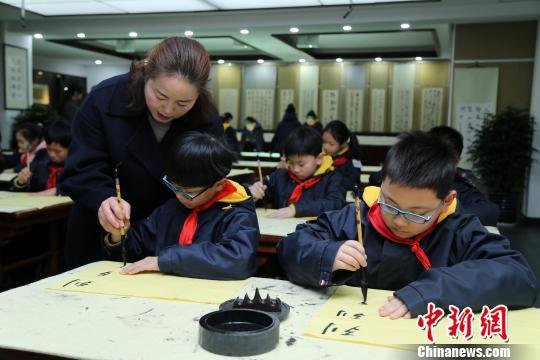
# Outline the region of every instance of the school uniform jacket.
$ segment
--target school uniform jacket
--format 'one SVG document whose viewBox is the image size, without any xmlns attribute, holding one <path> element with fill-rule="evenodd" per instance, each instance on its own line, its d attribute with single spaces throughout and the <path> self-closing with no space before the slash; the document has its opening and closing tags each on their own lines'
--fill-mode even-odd
<svg viewBox="0 0 540 360">
<path fill-rule="evenodd" d="M 252 200 L 241 185 L 230 181 L 236 187 L 237 191 L 221 199 L 206 210 L 198 213 L 198 225 L 191 244 L 182 246 L 177 242 L 185 221 L 191 210 L 185 207 L 176 199 L 170 199 L 157 209 L 146 219 L 132 226 L 127 233 L 126 247 L 129 261 L 136 261 L 148 256 L 157 256 L 160 272 L 188 277 L 212 279 L 243 279 L 253 275 L 256 270 L 256 251 L 260 234 L 254 205 Z M 120 243 L 113 247 L 115 252 L 120 251 Z"/>
<path fill-rule="evenodd" d="M 346 163 L 342 165 L 338 165 L 334 164 L 335 171 L 341 175 L 342 179 L 343 186 L 347 192 L 354 189 L 353 188 L 356 184 L 359 188 L 363 188 L 362 187 L 360 179 L 361 173 L 361 164 L 360 160 L 352 159 L 349 158 Z M 342 153 L 333 157 L 334 159 L 341 156 L 347 156 L 346 152 Z"/>
<path fill-rule="evenodd" d="M 369 206 L 375 202 L 380 188 L 368 187 L 364 193 L 364 201 L 361 208 L 362 218 L 363 240 L 368 260 L 367 281 L 370 288 L 392 290 L 407 306 L 412 316 L 425 313 L 428 302 L 434 302 L 438 306 L 446 308 L 451 304 L 462 308 L 469 305 L 473 310 L 479 310 L 484 305 L 491 306 L 502 304 L 515 308 L 532 306 L 535 302 L 537 291 L 536 278 L 524 257 L 518 252 L 510 248 L 508 239 L 500 235 L 489 233 L 480 223 L 477 217 L 453 212 L 456 207 L 439 217 L 436 229 L 419 243 L 431 262 L 431 269 L 425 270 L 408 245 L 398 244 L 381 236 L 369 222 L 368 214 Z M 278 244 L 278 258 L 289 279 L 296 283 L 316 287 L 322 284 L 359 286 L 362 273 L 342 270 L 332 273 L 332 266 L 339 247 L 347 240 L 357 238 L 357 231 L 354 203 L 339 211 L 327 212 L 311 223 L 297 226 L 297 231 Z"/>
<path fill-rule="evenodd" d="M 114 168 L 120 163 L 119 172 L 122 196 L 131 206 L 131 220 L 135 221 L 146 218 L 154 209 L 173 197 L 173 193 L 163 184 L 161 178 L 165 175 L 164 164 L 166 156 L 174 140 L 183 133 L 191 130 L 208 132 L 218 136 L 223 136 L 223 126 L 216 109 L 211 104 L 203 108 L 198 99 L 194 107 L 184 116 L 174 120 L 162 141 L 158 143 L 150 125 L 147 111 L 134 112 L 127 109 L 128 97 L 128 73 L 105 80 L 94 88 L 80 107 L 72 124 L 72 140 L 60 190 L 72 198 L 74 202 L 68 225 L 66 248 L 69 268 L 82 265 L 105 257 L 100 244 L 101 228 L 97 220 L 97 211 L 102 201 L 115 195 Z"/>
<path fill-rule="evenodd" d="M 304 189 L 300 200 L 294 203 L 296 213 L 295 217 L 317 216 L 325 211 L 341 209 L 345 204 L 345 190 L 342 185 L 342 179 L 340 175 L 332 170 L 332 161 L 329 156 L 325 156 L 321 165 L 313 176 L 321 176 L 320 182 L 308 189 Z M 272 204 L 273 208 L 277 209 L 289 206 L 288 201 L 294 190 L 297 184 L 294 180 L 289 177 L 287 170 L 282 169 L 278 169 L 268 176 L 267 188 L 265 193 L 268 201 Z"/>
<path fill-rule="evenodd" d="M 25 185 L 21 187 L 16 184 L 15 179 L 12 180 L 9 189 L 10 191 L 19 192 L 19 191 L 34 192 L 45 190 L 50 172 L 49 166 L 63 166 L 52 163 L 46 149 L 40 149 L 36 154 L 33 160 L 30 164 L 30 171 L 32 175 L 29 180 Z M 58 180 L 60 173 L 57 173 L 57 179 Z"/>
</svg>

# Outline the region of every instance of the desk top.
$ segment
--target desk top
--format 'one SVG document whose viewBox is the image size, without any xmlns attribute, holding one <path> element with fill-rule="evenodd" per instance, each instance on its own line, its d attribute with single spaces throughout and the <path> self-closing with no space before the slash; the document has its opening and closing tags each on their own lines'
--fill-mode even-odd
<svg viewBox="0 0 540 360">
<path fill-rule="evenodd" d="M 234 166 L 238 167 L 257 168 L 258 166 L 258 161 L 254 160 L 240 160 L 236 162 L 235 161 Z M 263 168 L 275 168 L 278 162 L 270 161 L 260 161 L 262 169 Z"/>
<path fill-rule="evenodd" d="M 60 205 L 72 204 L 71 198 L 64 196 L 40 196 L 29 193 L 21 192 L 10 192 L 0 191 L 0 214 L 15 214 L 28 211 L 45 209 Z"/>
<path fill-rule="evenodd" d="M 250 175 L 254 173 L 254 171 L 250 169 L 249 169 L 245 168 L 247 169 L 231 169 L 231 170 L 227 176 L 228 178 L 237 177 L 235 176 Z"/>
<path fill-rule="evenodd" d="M 17 175 L 16 173 L 0 173 L 0 182 L 11 182 Z"/>
<path fill-rule="evenodd" d="M 103 359 L 182 359 L 221 359 L 226 358 L 207 352 L 198 345 L 198 320 L 205 314 L 218 309 L 217 305 L 129 297 L 46 291 L 47 286 L 60 281 L 64 277 L 91 265 L 0 294 L 0 348 L 30 351 L 68 357 Z M 353 358 L 402 359 L 412 354 L 416 360 L 416 354 L 407 351 L 373 346 L 332 341 L 302 336 L 313 316 L 332 294 L 333 289 L 310 290 L 285 281 L 253 277 L 238 295 L 248 292 L 252 297 L 255 287 L 259 287 L 262 295 L 278 296 L 292 307 L 289 317 L 280 324 L 280 342 L 272 352 L 249 358 L 256 359 L 332 358 L 338 355 Z"/>
<path fill-rule="evenodd" d="M 252 158 L 260 157 L 261 158 L 273 158 L 277 159 L 278 162 L 280 158 L 280 154 L 279 153 L 261 152 L 245 152 L 243 151 L 239 154 L 243 157 Z"/>
<path fill-rule="evenodd" d="M 266 209 L 258 208 L 256 211 L 261 236 L 269 236 L 284 237 L 296 230 L 296 226 L 305 222 L 311 219 L 315 219 L 314 217 L 310 218 L 297 218 L 277 219 L 267 218 L 266 216 L 277 210 L 271 209 Z"/>
</svg>

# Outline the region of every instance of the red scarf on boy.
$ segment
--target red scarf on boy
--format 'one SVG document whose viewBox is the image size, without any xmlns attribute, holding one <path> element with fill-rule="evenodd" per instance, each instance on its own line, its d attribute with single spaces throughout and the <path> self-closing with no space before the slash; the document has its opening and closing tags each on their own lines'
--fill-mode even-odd
<svg viewBox="0 0 540 360">
<path fill-rule="evenodd" d="M 65 169 L 63 168 L 65 167 L 49 166 L 50 173 L 48 177 L 46 188 L 46 189 L 55 188 L 57 184 L 57 174 Z"/>
<path fill-rule="evenodd" d="M 199 212 L 206 210 L 221 199 L 237 191 L 236 187 L 229 181 L 226 181 L 224 186 L 222 190 L 215 194 L 214 197 L 204 204 L 194 208 L 192 210 L 184 222 L 181 232 L 179 236 L 178 243 L 182 245 L 191 244 L 194 236 L 197 229 L 198 223 L 198 216 Z"/>
<path fill-rule="evenodd" d="M 370 208 L 368 215 L 370 222 L 374 227 L 376 231 L 387 239 L 400 244 L 409 245 L 412 251 L 416 256 L 424 268 L 424 269 L 428 270 L 432 267 L 429 259 L 419 244 L 421 240 L 435 230 L 437 223 L 437 219 L 432 219 L 433 224 L 428 229 L 414 237 L 414 239 L 405 239 L 395 236 L 384 222 L 379 204 L 376 201 Z"/>
<path fill-rule="evenodd" d="M 289 171 L 288 173 L 289 177 L 297 183 L 297 184 L 288 200 L 288 205 L 295 203 L 301 199 L 302 193 L 304 189 L 308 189 L 314 186 L 321 180 L 321 176 L 312 177 L 307 180 L 303 181 L 296 177 L 293 173 Z"/>
<path fill-rule="evenodd" d="M 349 160 L 350 159 L 344 156 L 340 156 L 333 159 L 333 165 L 336 166 L 341 166 L 348 162 Z"/>
</svg>

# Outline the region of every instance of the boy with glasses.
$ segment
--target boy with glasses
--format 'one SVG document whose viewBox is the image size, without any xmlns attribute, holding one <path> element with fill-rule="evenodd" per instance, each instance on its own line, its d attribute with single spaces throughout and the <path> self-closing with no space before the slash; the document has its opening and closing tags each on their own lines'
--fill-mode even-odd
<svg viewBox="0 0 540 360">
<path fill-rule="evenodd" d="M 121 273 L 131 275 L 146 271 L 154 271 L 188 277 L 215 279 L 244 279 L 254 274 L 256 269 L 256 249 L 258 244 L 259 232 L 254 204 L 242 186 L 225 178 L 236 158 L 236 154 L 220 140 L 208 134 L 191 132 L 183 136 L 171 149 L 166 166 L 167 174 L 162 180 L 165 186 L 175 193 L 176 198 L 169 200 L 159 207 L 146 219 L 133 225 L 127 232 L 126 246 L 129 261 L 138 261 L 122 269 Z M 120 229 L 107 229 L 111 232 L 105 238 L 106 246 L 118 252 L 120 241 Z"/>
<path fill-rule="evenodd" d="M 363 267 L 367 269 L 367 282 L 369 287 L 396 291 L 386 304 L 380 304 L 379 315 L 393 319 L 415 316 L 425 313 L 429 301 L 443 308 L 453 305 L 460 307 L 470 306 L 474 311 L 481 309 L 482 305 L 492 306 L 502 304 L 512 307 L 528 307 L 534 304 L 537 292 L 536 278 L 520 252 L 510 249 L 508 240 L 500 235 L 489 233 L 481 224 L 476 216 L 456 212 L 456 193 L 452 188 L 455 171 L 456 153 L 447 143 L 423 132 L 405 133 L 388 152 L 382 171 L 383 180 L 381 188 L 367 187 L 364 191 L 361 209 L 364 247 L 357 242 L 357 230 L 354 205 L 350 205 L 341 210 L 323 214 L 315 222 L 300 226 L 278 245 L 278 255 L 280 262 L 291 281 L 310 286 L 347 285 L 360 286 L 361 275 L 357 270 Z"/>
</svg>

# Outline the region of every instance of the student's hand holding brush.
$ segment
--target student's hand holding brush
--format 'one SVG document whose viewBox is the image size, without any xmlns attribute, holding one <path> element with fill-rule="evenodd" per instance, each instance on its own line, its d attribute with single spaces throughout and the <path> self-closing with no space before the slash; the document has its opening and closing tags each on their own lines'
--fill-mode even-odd
<svg viewBox="0 0 540 360">
<path fill-rule="evenodd" d="M 262 181 L 258 181 L 249 187 L 249 189 L 255 201 L 264 198 L 266 189 L 267 187 L 268 186 L 264 185 Z"/>
</svg>

